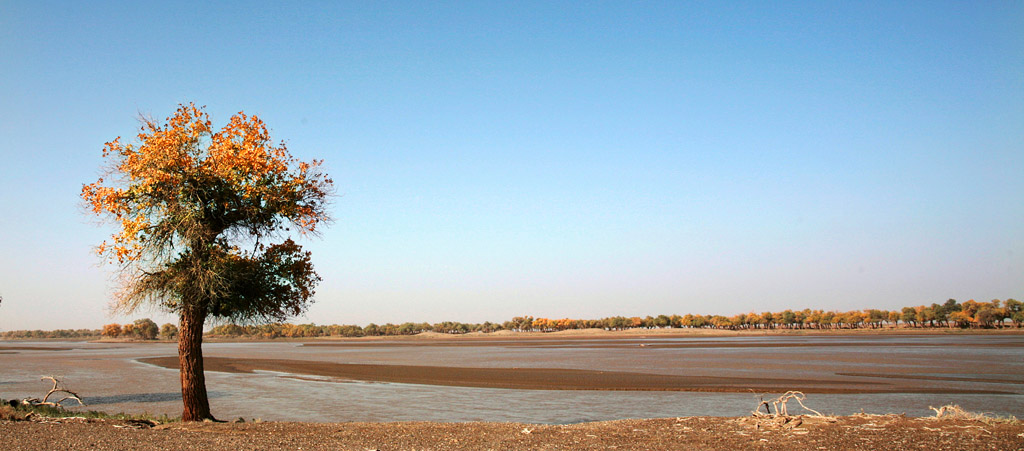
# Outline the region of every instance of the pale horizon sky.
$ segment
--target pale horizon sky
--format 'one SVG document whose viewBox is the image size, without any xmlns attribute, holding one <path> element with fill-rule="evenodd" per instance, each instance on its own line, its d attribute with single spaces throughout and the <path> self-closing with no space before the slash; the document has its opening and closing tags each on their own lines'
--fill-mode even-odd
<svg viewBox="0 0 1024 451">
<path fill-rule="evenodd" d="M 590 318 L 684 313 L 723 314 L 787 309 L 892 309 L 947 300 L 1024 299 L 1024 3 L 1020 2 L 408 2 L 165 2 L 0 2 L 0 297 L 0 330 L 90 328 L 149 316 L 160 323 L 174 320 L 153 310 L 112 317 L 107 310 L 114 272 L 90 251 L 113 231 L 84 213 L 78 191 L 98 177 L 103 143 L 119 136 L 134 137 L 139 113 L 164 119 L 181 103 L 204 104 L 218 127 L 239 110 L 259 115 L 300 159 L 322 159 L 339 192 L 331 210 L 336 222 L 319 239 L 303 240 L 323 281 L 310 311 L 292 322 L 358 324 L 415 321 L 502 321 L 518 316 Z"/>
</svg>

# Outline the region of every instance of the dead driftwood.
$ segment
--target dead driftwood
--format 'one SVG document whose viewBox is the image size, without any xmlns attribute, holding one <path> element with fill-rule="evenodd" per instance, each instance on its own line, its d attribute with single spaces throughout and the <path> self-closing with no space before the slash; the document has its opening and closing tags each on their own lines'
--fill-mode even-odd
<svg viewBox="0 0 1024 451">
<path fill-rule="evenodd" d="M 61 403 L 68 400 L 74 400 L 78 402 L 81 407 L 86 405 L 77 393 L 71 391 L 64 387 L 63 382 L 53 376 L 42 376 L 41 381 L 50 380 L 53 384 L 52 388 L 46 393 L 42 399 L 36 398 L 26 398 L 21 400 L 21 405 L 40 406 L 47 406 L 61 408 Z M 50 397 L 58 393 L 62 393 L 66 395 L 58 401 L 49 401 Z"/>
<path fill-rule="evenodd" d="M 809 408 L 801 402 L 807 397 L 804 393 L 797 391 L 789 391 L 773 400 L 769 401 L 765 401 L 762 396 L 759 406 L 752 412 L 755 417 L 769 416 L 767 417 L 789 416 L 787 405 L 788 400 L 794 400 L 805 410 L 811 412 L 820 417 L 825 417 L 819 412 Z M 775 408 L 775 414 L 772 413 L 769 404 Z M 760 412 L 762 406 L 764 406 L 766 411 L 764 414 Z"/>
<path fill-rule="evenodd" d="M 804 393 L 797 391 L 789 391 L 775 399 L 765 400 L 764 395 L 760 395 L 760 402 L 751 417 L 739 418 L 736 421 L 758 431 L 777 430 L 783 431 L 788 434 L 800 435 L 809 433 L 806 426 L 825 423 L 833 423 L 839 420 L 835 417 L 824 415 L 817 411 L 806 406 L 803 402 L 806 397 Z M 806 411 L 811 412 L 794 415 L 790 414 L 787 403 L 794 400 Z"/>
</svg>

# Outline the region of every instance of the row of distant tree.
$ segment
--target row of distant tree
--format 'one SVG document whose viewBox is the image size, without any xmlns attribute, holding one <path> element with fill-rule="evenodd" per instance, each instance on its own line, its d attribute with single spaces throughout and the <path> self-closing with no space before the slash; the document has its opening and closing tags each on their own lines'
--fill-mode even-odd
<svg viewBox="0 0 1024 451">
<path fill-rule="evenodd" d="M 214 327 L 205 335 L 224 337 L 275 338 L 350 337 L 412 335 L 424 332 L 455 334 L 474 332 L 493 332 L 505 330 L 514 332 L 535 331 L 545 332 L 593 328 L 611 330 L 667 328 L 695 328 L 737 330 L 780 329 L 810 329 L 909 328 L 995 328 L 1024 326 L 1024 304 L 1014 299 L 979 302 L 972 300 L 961 303 L 951 298 L 942 304 L 934 303 L 929 306 L 905 307 L 900 310 L 868 310 L 841 312 L 808 309 L 740 314 L 728 317 L 720 315 L 666 315 L 639 317 L 618 316 L 592 320 L 563 318 L 554 319 L 526 316 L 499 323 L 463 323 L 459 322 L 421 323 L 350 325 L 327 325 L 276 323 L 260 325 L 225 324 Z M 172 323 L 159 326 L 147 317 L 128 324 L 107 324 L 100 330 L 89 329 L 27 330 L 0 332 L 0 339 L 93 339 L 103 337 L 147 340 L 176 338 L 179 329 Z"/>
<path fill-rule="evenodd" d="M 82 339 L 121 338 L 147 340 L 153 340 L 159 337 L 165 339 L 174 339 L 177 335 L 177 326 L 168 323 L 158 327 L 156 323 L 147 317 L 124 325 L 116 324 L 109 324 L 100 329 L 69 329 L 47 330 L 20 330 L 0 332 L 0 338 L 5 339 Z"/>
<path fill-rule="evenodd" d="M 1005 301 L 995 300 L 984 303 L 971 300 L 961 303 L 951 299 L 942 304 L 936 303 L 929 306 L 906 307 L 900 310 L 869 310 L 841 312 L 808 309 L 804 310 L 739 314 L 729 317 L 718 315 L 665 315 L 641 317 L 609 317 L 595 320 L 535 318 L 531 316 L 517 317 L 502 323 L 471 323 L 449 322 L 434 323 L 370 324 L 364 327 L 356 325 L 325 325 L 278 323 L 259 325 L 226 324 L 214 327 L 206 335 L 225 337 L 275 338 L 346 337 L 412 335 L 424 332 L 457 334 L 473 332 L 492 332 L 504 330 L 517 332 L 530 331 L 550 332 L 563 330 L 595 328 L 610 330 L 646 328 L 694 328 L 740 330 L 773 329 L 845 329 L 897 327 L 920 328 L 982 328 L 1021 327 L 1024 323 L 1024 313 L 1021 302 L 1011 299 Z"/>
<path fill-rule="evenodd" d="M 77 340 L 94 339 L 101 337 L 101 330 L 95 329 L 59 329 L 55 330 L 17 330 L 0 332 L 0 339 L 73 339 Z"/>
<path fill-rule="evenodd" d="M 150 340 L 156 339 L 158 337 L 165 339 L 173 339 L 177 337 L 178 333 L 178 328 L 174 324 L 168 323 L 158 327 L 157 324 L 148 318 L 137 320 L 133 323 L 121 325 L 117 324 L 109 324 L 104 326 L 102 330 L 102 336 L 110 338 L 124 338 Z"/>
</svg>

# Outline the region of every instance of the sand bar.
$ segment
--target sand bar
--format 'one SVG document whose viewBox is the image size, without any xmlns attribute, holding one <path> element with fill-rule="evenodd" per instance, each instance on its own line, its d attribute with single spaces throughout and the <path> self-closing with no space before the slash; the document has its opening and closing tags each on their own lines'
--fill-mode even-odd
<svg viewBox="0 0 1024 451">
<path fill-rule="evenodd" d="M 798 390 L 808 393 L 921 393 L 996 394 L 1007 393 L 1002 391 L 921 387 L 912 382 L 899 379 L 875 381 L 860 381 L 757 377 L 711 377 L 656 374 L 637 372 L 602 371 L 553 368 L 479 368 L 401 365 L 356 364 L 280 359 L 248 359 L 217 357 L 206 357 L 205 370 L 236 373 L 250 373 L 260 370 L 330 378 L 336 381 L 359 381 L 492 388 L 552 390 L 692 391 L 711 392 L 774 392 Z M 175 356 L 138 359 L 140 362 L 177 369 L 179 359 Z"/>
</svg>

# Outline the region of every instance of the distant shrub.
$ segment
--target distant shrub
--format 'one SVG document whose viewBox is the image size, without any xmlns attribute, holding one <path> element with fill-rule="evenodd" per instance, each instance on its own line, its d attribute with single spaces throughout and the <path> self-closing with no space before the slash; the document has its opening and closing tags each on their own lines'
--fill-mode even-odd
<svg viewBox="0 0 1024 451">
<path fill-rule="evenodd" d="M 161 326 L 159 335 L 165 339 L 173 339 L 177 337 L 178 333 L 178 329 L 175 325 L 170 323 L 166 323 Z"/>
</svg>

